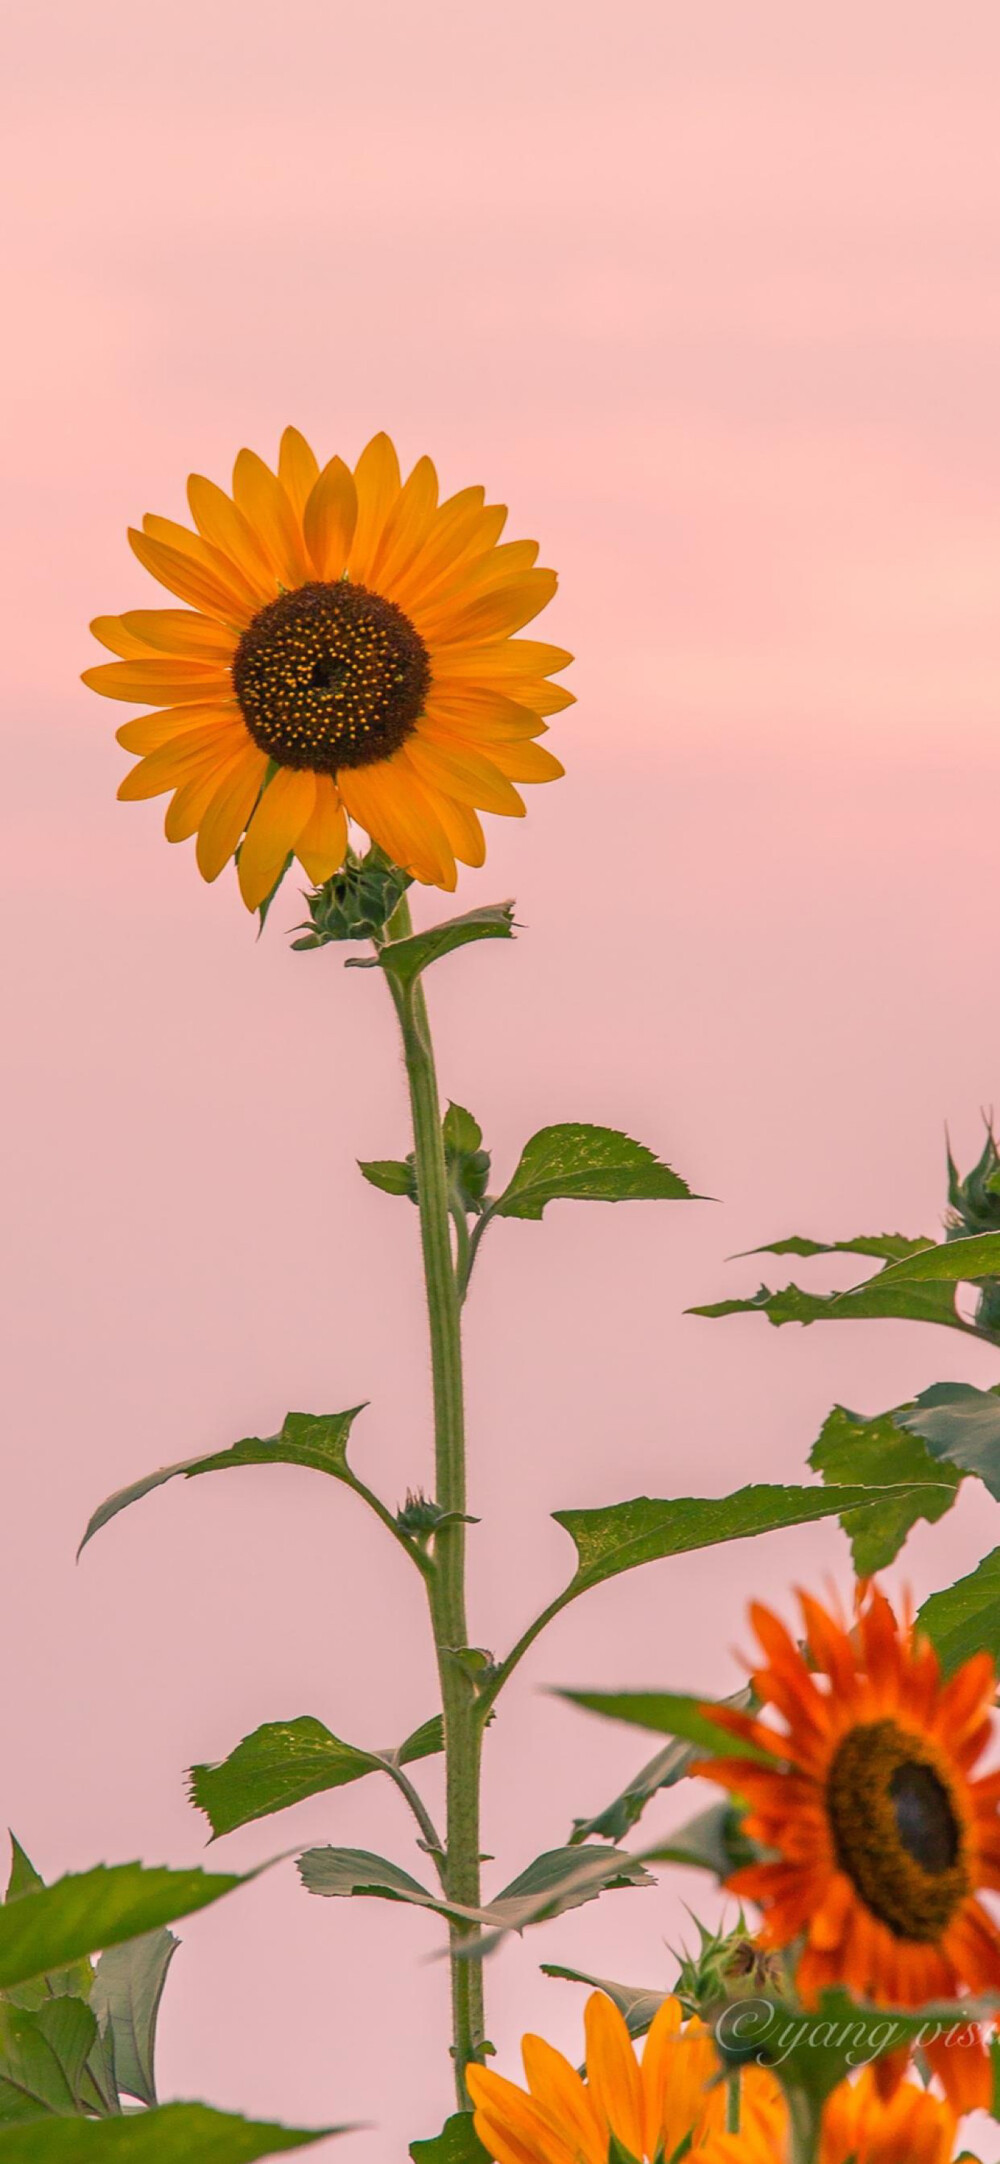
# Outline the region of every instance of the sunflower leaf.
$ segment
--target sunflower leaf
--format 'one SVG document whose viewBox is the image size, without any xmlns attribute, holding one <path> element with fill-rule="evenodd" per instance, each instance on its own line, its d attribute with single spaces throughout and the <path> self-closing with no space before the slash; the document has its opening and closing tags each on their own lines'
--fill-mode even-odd
<svg viewBox="0 0 1000 2164">
<path fill-rule="evenodd" d="M 925 1601 L 918 1614 L 917 1622 L 934 1644 L 944 1669 L 950 1673 L 977 1652 L 986 1651 L 1000 1664 L 1000 1547 L 984 1558 L 973 1572 Z"/>
<path fill-rule="evenodd" d="M 379 967 L 403 989 L 408 989 L 428 966 L 441 957 L 463 946 L 485 939 L 512 938 L 514 930 L 513 901 L 494 905 L 486 905 L 400 940 L 388 942 L 375 957 L 350 957 L 344 966 L 354 968 Z"/>
<path fill-rule="evenodd" d="M 623 1838 L 637 1821 L 653 1796 L 685 1778 L 697 1753 L 697 1745 L 677 1737 L 647 1763 L 614 1801 L 595 1817 L 575 1820 L 570 1839 L 571 1846 L 595 1836 L 616 1841 Z M 739 1710 L 747 1710 L 751 1701 L 750 1689 L 744 1688 L 726 1703 Z"/>
<path fill-rule="evenodd" d="M 917 2049 L 953 2031 L 967 2036 L 972 2024 L 996 2020 L 1000 2000 L 967 1998 L 946 2004 L 927 2004 L 914 2011 L 876 2006 L 853 2000 L 842 1987 L 822 1992 L 817 2006 L 807 2012 L 763 1995 L 729 2005 L 716 2023 L 715 2039 L 724 2057 L 733 2062 L 759 2064 L 772 2069 L 786 2091 L 809 2097 L 817 2112 L 833 2088 L 859 2068 L 903 2048 Z"/>
<path fill-rule="evenodd" d="M 869 1576 L 891 1564 L 917 1520 L 935 1523 L 953 1506 L 962 1475 L 956 1467 L 941 1464 L 918 1435 L 902 1435 L 899 1427 L 911 1425 L 897 1412 L 866 1418 L 837 1405 L 829 1414 L 810 1455 L 809 1464 L 820 1473 L 826 1486 L 879 1482 L 884 1490 L 874 1503 L 849 1511 L 840 1522 L 850 1537 L 854 1567 L 859 1578 Z M 1000 1403 L 994 1402 L 1000 1432 Z"/>
<path fill-rule="evenodd" d="M 415 2140 L 409 2146 L 409 2157 L 417 2164 L 489 2164 L 489 2156 L 475 2132 L 472 2114 L 468 2112 L 459 2112 L 450 2117 L 439 2135 L 433 2138 Z"/>
<path fill-rule="evenodd" d="M 122 2117 L 101 2120 L 65 2118 L 12 2128 L 0 2134 L 0 2153 L 4 2164 L 192 2164 L 245 2164 L 352 2130 L 346 2127 L 330 2127 L 308 2131 L 248 2120 L 195 2103 L 174 2103 Z"/>
<path fill-rule="evenodd" d="M 0 1991 L 60 1969 L 81 1958 L 136 1937 L 211 1904 L 258 1874 L 208 1874 L 199 1869 L 175 1870 L 132 1863 L 99 1867 L 80 1874 L 70 1874 L 51 1884 L 28 1892 L 0 1908 Z"/>
<path fill-rule="evenodd" d="M 916 1398 L 912 1405 L 898 1410 L 893 1417 L 898 1426 L 923 1443 L 932 1459 L 947 1466 L 957 1480 L 963 1473 L 977 1476 L 996 1499 L 1000 1500 L 1000 1397 L 995 1389 L 985 1391 L 964 1383 L 942 1383 L 930 1387 Z"/>
<path fill-rule="evenodd" d="M 553 1979 L 572 1981 L 601 1992 L 613 2002 L 623 2016 L 631 2037 L 636 2040 L 646 2034 L 667 1994 L 657 1990 L 624 1985 L 605 1978 L 559 1965 L 546 1963 L 541 1965 L 541 1973 Z"/>
<path fill-rule="evenodd" d="M 912 1237 L 896 1234 L 880 1234 L 839 1241 L 823 1242 L 797 1235 L 740 1252 L 739 1260 L 761 1254 L 785 1255 L 790 1253 L 802 1259 L 828 1254 L 856 1254 L 897 1261 L 934 1244 L 922 1236 Z"/>
<path fill-rule="evenodd" d="M 877 1319 L 896 1319 L 935 1323 L 970 1334 L 978 1333 L 956 1313 L 953 1289 L 943 1284 L 885 1283 L 891 1266 L 859 1287 L 840 1294 L 812 1294 L 793 1283 L 774 1291 L 763 1284 L 755 1295 L 691 1307 L 686 1313 L 716 1319 L 739 1313 L 763 1313 L 776 1328 L 792 1322 L 805 1326 L 824 1320 L 843 1321 Z"/>
<path fill-rule="evenodd" d="M 582 1123 L 566 1123 L 543 1128 L 528 1141 L 513 1175 L 503 1193 L 487 1207 L 489 1217 L 540 1219 L 547 1203 L 559 1199 L 599 1200 L 613 1202 L 631 1199 L 695 1199 L 685 1181 L 657 1159 L 651 1150 L 613 1129 Z"/>
<path fill-rule="evenodd" d="M 102 2028 L 110 2025 L 117 2087 L 148 2106 L 157 2104 L 154 2068 L 156 2030 L 160 2004 L 167 1974 L 180 1942 L 168 1929 L 162 1928 L 109 1949 L 98 1959 L 91 2002 Z"/>
<path fill-rule="evenodd" d="M 385 1771 L 388 1764 L 403 1765 L 444 1749 L 440 1717 L 428 1723 L 392 1753 L 373 1752 L 343 1742 L 314 1717 L 304 1716 L 289 1721 L 266 1723 L 241 1741 L 223 1762 L 192 1766 L 189 1777 L 191 1802 L 209 1818 L 214 1839 L 252 1821 L 282 1810 L 311 1796 L 346 1785 L 376 1771 Z"/>
<path fill-rule="evenodd" d="M 671 1832 L 652 1848 L 642 1852 L 644 1860 L 651 1863 L 668 1862 L 688 1868 L 705 1869 L 723 1882 L 735 1871 L 758 1860 L 761 1851 L 743 1835 L 741 1813 L 730 1802 L 710 1806 Z"/>
<path fill-rule="evenodd" d="M 347 1462 L 347 1446 L 352 1425 L 363 1405 L 342 1413 L 324 1416 L 288 1413 L 278 1434 L 267 1438 L 244 1438 L 225 1450 L 201 1455 L 163 1467 L 109 1496 L 92 1515 L 80 1544 L 80 1552 L 100 1529 L 125 1508 L 176 1477 L 188 1478 L 236 1467 L 284 1463 L 316 1469 L 354 1488 L 360 1488 Z"/>
<path fill-rule="evenodd" d="M 305 1890 L 320 1896 L 338 1898 L 368 1895 L 421 1907 L 453 1920 L 481 1925 L 485 1934 L 459 1949 L 470 1958 L 482 1958 L 510 1932 L 518 1932 L 588 1902 L 611 1888 L 654 1883 L 640 1861 L 614 1848 L 568 1848 L 547 1852 L 538 1857 L 492 1900 L 480 1907 L 462 1905 L 437 1896 L 389 1860 L 361 1850 L 327 1847 L 308 1851 L 298 1861 Z"/>
<path fill-rule="evenodd" d="M 931 1245 L 889 1264 L 881 1275 L 896 1284 L 940 1282 L 950 1284 L 974 1282 L 983 1277 L 1000 1274 L 1000 1231 L 976 1234 Z"/>
<path fill-rule="evenodd" d="M 43 2117 L 72 2114 L 83 2110 L 86 2062 L 98 2038 L 97 2022 L 91 2009 L 79 1998 L 62 1997 L 46 2001 L 35 2011 L 0 2004 L 0 2128 Z"/>
<path fill-rule="evenodd" d="M 86 2000 L 90 1997 L 94 1974 L 90 1960 L 85 1958 L 21 1984 L 10 1986 L 0 1995 L 22 2009 L 35 2010 L 53 1997 L 68 1996 Z M 15 1836 L 11 1833 L 11 1865 L 5 1900 L 9 1903 L 43 1888 L 45 1883 Z"/>
<path fill-rule="evenodd" d="M 593 1692 L 565 1688 L 553 1694 L 585 1710 L 635 1726 L 671 1735 L 688 1746 L 686 1772 L 696 1757 L 731 1753 L 734 1748 L 732 1732 L 713 1717 L 716 1709 L 712 1702 L 689 1695 L 657 1691 Z M 767 1764 L 771 1762 L 770 1754 L 741 1738 L 739 1742 L 739 1755 Z M 721 1701 L 717 1710 L 727 1710 Z"/>
</svg>

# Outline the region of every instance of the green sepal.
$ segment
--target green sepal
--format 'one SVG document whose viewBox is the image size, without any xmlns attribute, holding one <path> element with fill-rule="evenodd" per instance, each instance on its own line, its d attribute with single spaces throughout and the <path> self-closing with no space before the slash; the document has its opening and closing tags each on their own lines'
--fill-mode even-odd
<svg viewBox="0 0 1000 2164">
<path fill-rule="evenodd" d="M 292 940 L 293 951 L 313 950 L 329 943 L 380 939 L 400 900 L 413 881 L 374 844 L 363 859 L 350 850 L 341 870 L 306 896 L 309 922 L 297 928 L 304 936 Z"/>
<path fill-rule="evenodd" d="M 479 1215 L 484 1208 L 491 1165 L 491 1154 L 482 1148 L 482 1131 L 477 1121 L 465 1108 L 450 1101 L 442 1122 L 442 1135 L 452 1201 L 467 1214 Z"/>
<path fill-rule="evenodd" d="M 496 905 L 487 905 L 400 940 L 388 942 L 375 957 L 350 957 L 345 966 L 356 968 L 380 967 L 400 989 L 407 990 L 431 963 L 463 946 L 485 939 L 513 937 L 514 925 L 512 901 Z"/>
<path fill-rule="evenodd" d="M 490 2164 L 489 2154 L 480 2141 L 475 2131 L 472 2114 L 468 2112 L 460 2112 L 451 2116 L 438 2136 L 426 2139 L 417 2139 L 410 2143 L 408 2153 L 414 2164 Z"/>
</svg>

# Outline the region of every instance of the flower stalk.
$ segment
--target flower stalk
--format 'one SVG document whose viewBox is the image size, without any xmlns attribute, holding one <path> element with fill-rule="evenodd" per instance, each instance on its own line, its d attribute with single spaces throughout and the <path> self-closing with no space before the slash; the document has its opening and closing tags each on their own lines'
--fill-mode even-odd
<svg viewBox="0 0 1000 2164">
<path fill-rule="evenodd" d="M 443 1709 L 446 1771 L 446 1822 L 442 1876 L 448 1899 L 467 1907 L 480 1907 L 479 1803 L 482 1727 L 474 1683 L 461 1657 L 468 1644 L 465 1589 L 466 1537 L 466 1467 L 459 1275 L 452 1243 L 451 1210 L 434 1055 L 425 997 L 419 978 L 405 987 L 388 978 L 400 1025 L 410 1099 L 432 1367 L 436 1475 L 435 1500 L 446 1518 L 434 1534 L 433 1566 L 426 1579 Z M 451 1923 L 452 2048 L 459 2105 L 468 2107 L 465 2067 L 484 2056 L 482 1963 L 463 1950 L 478 1933 L 476 1924 Z M 413 929 L 405 894 L 385 928 L 387 939 L 406 939 Z"/>
</svg>

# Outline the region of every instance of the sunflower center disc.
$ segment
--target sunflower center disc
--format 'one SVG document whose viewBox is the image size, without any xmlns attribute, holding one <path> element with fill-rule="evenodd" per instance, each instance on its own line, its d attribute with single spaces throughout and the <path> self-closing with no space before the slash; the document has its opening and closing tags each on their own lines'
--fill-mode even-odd
<svg viewBox="0 0 1000 2164">
<path fill-rule="evenodd" d="M 279 765 L 325 773 L 385 760 L 401 747 L 422 712 L 430 682 L 428 650 L 411 622 L 394 603 L 344 578 L 335 582 L 315 582 L 283 595 L 260 610 L 243 633 L 233 661 L 233 684 L 246 726 L 255 743 Z"/>
<path fill-rule="evenodd" d="M 937 1943 L 968 1890 L 961 1824 L 949 1784 L 920 1738 L 901 1729 L 893 1720 L 854 1727 L 844 1738 L 834 1755 L 827 1781 L 827 1805 L 837 1860 L 867 1908 L 899 1938 Z"/>
</svg>

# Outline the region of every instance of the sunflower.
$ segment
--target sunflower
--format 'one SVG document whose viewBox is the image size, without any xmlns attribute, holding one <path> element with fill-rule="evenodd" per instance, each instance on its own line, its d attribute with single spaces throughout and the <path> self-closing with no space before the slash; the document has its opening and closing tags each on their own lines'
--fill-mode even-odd
<svg viewBox="0 0 1000 2164">
<path fill-rule="evenodd" d="M 902 2082 L 890 2099 L 882 2099 L 874 2073 L 868 2068 L 856 2082 L 842 2084 L 832 2093 L 823 2111 L 819 2148 L 819 2164 L 952 2164 L 957 2119 L 952 2107 L 915 2082 Z M 750 2124 L 737 2135 L 714 2136 L 705 2149 L 702 2164 L 783 2164 L 786 2151 L 760 2139 L 756 2126 Z"/>
<path fill-rule="evenodd" d="M 1000 1773 L 972 1773 L 991 1736 L 996 1679 L 990 1656 L 976 1653 L 945 1682 L 932 1646 L 875 1589 L 860 1594 L 853 1633 L 808 1595 L 800 1595 L 807 1650 L 801 1652 L 777 1616 L 756 1604 L 750 1614 L 765 1660 L 752 1679 L 758 1699 L 779 1716 L 782 1726 L 730 1709 L 712 1708 L 714 1721 L 771 1759 L 716 1758 L 692 1768 L 748 1800 L 745 1830 L 777 1855 L 739 1870 L 727 1883 L 763 1910 L 762 1944 L 783 1947 L 802 1940 L 795 1977 L 804 2002 L 812 2005 L 823 1988 L 839 1984 L 877 2003 L 908 2007 L 955 1996 L 963 1986 L 979 1992 L 1000 1989 L 1000 1934 L 978 1897 L 981 1890 L 1000 1888 Z M 959 2109 L 989 2104 L 989 2061 L 974 2032 L 964 2032 L 965 2049 L 949 2048 L 947 2037 L 922 2047 Z"/>
<path fill-rule="evenodd" d="M 465 2074 L 474 2105 L 476 2133 L 494 2164 L 607 2164 L 612 2140 L 636 2164 L 657 2164 L 678 2154 L 701 2153 L 711 2134 L 725 2124 L 726 2092 L 720 2062 L 708 2029 L 697 2018 L 685 2022 L 679 2001 L 667 1997 L 657 2012 L 639 2060 L 622 2015 L 603 1993 L 594 1993 L 585 2008 L 586 2079 L 582 2079 L 560 2052 L 537 2036 L 526 2035 L 521 2047 L 528 2092 L 489 2069 L 470 2065 Z M 774 2077 L 751 2067 L 741 2080 L 743 2124 L 759 2145 L 754 2154 L 773 2158 L 780 2143 L 786 2112 Z"/>
<path fill-rule="evenodd" d="M 156 709 L 118 730 L 119 743 L 140 757 L 118 791 L 128 801 L 171 792 L 165 831 L 174 842 L 195 835 L 198 869 L 212 881 L 236 852 L 243 899 L 252 910 L 270 894 L 293 853 L 315 885 L 331 876 L 345 860 L 350 819 L 416 880 L 451 890 L 457 863 L 482 864 L 486 850 L 478 811 L 524 815 L 516 784 L 554 780 L 564 769 L 536 740 L 572 695 L 547 679 L 572 658 L 561 648 L 514 636 L 549 602 L 557 586 L 554 572 L 536 567 L 536 542 L 499 542 L 507 512 L 474 486 L 440 502 L 434 465 L 422 456 L 404 483 L 392 442 L 380 433 L 364 449 L 353 471 L 337 456 L 322 468 L 301 434 L 289 427 L 282 437 L 276 473 L 248 449 L 235 459 L 232 496 L 201 475 L 187 483 L 194 529 L 151 515 L 128 537 L 141 564 L 187 606 L 97 618 L 91 629 L 118 659 L 86 670 L 83 681 L 105 695 Z"/>
</svg>

